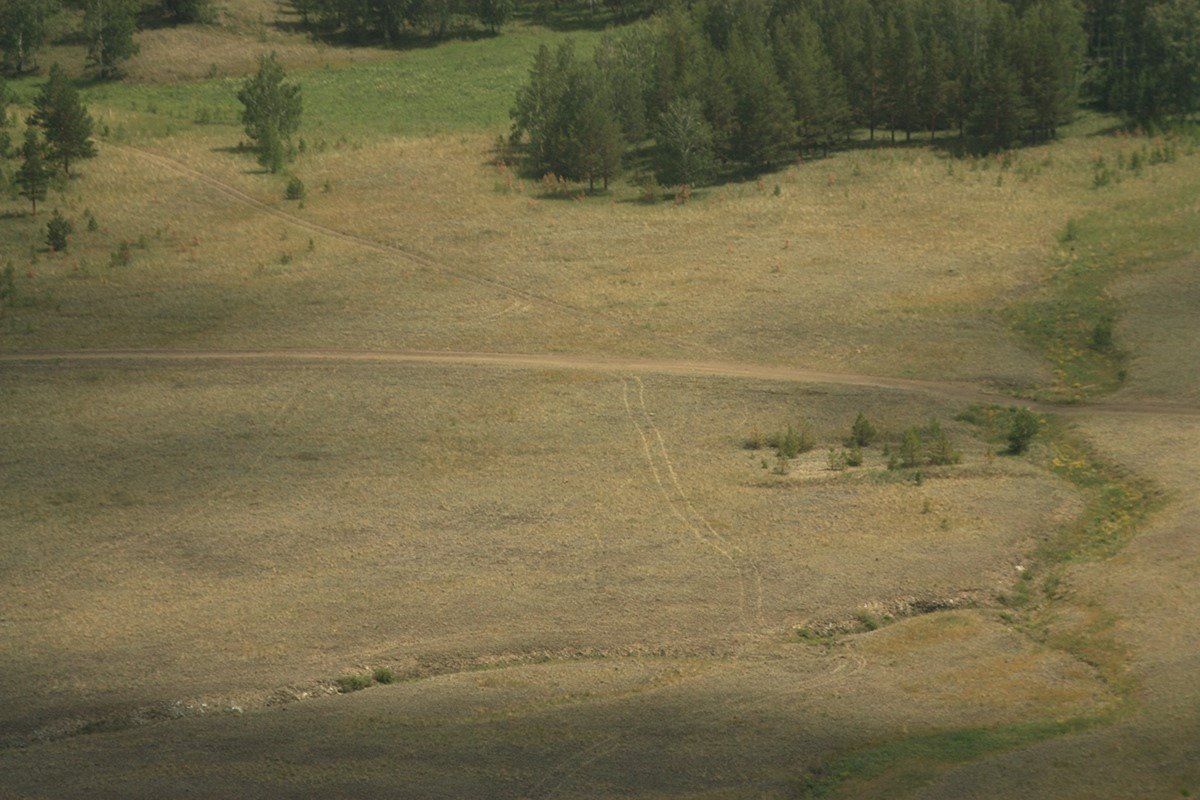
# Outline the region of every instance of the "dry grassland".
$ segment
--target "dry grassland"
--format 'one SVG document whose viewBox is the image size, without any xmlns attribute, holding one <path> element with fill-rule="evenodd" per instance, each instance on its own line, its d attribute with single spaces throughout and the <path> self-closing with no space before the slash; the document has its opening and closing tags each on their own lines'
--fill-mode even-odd
<svg viewBox="0 0 1200 800">
<path fill-rule="evenodd" d="M 509 374 L 477 369 L 342 366 L 245 371 L 197 367 L 189 370 L 13 371 L 5 379 L 6 435 L 14 468 L 6 483 L 11 531 L 20 533 L 6 562 L 7 632 L 25 645 L 5 660 L 2 692 L 24 696 L 5 722 L 19 736 L 136 706 L 205 701 L 257 705 L 288 685 L 309 688 L 366 664 L 417 676 L 509 656 L 520 660 L 540 653 L 721 652 L 811 623 L 851 618 L 859 607 L 885 609 L 897 599 L 970 599 L 1003 589 L 1034 542 L 1079 510 L 1072 493 L 1019 462 L 985 460 L 981 445 L 967 445 L 966 464 L 916 486 L 888 480 L 875 450 L 864 470 L 837 475 L 801 464 L 794 475 L 776 476 L 740 445 L 741 431 L 805 414 L 830 442 L 845 436 L 847 404 L 865 408 L 891 428 L 938 408 L 897 396 L 836 391 L 800 396 L 775 385 L 571 373 Z"/>
<path fill-rule="evenodd" d="M 996 606 L 1043 545 L 1085 511 L 1090 497 L 1047 470 L 1041 443 L 1028 458 L 1000 457 L 955 416 L 961 406 L 919 392 L 600 369 L 264 359 L 249 363 L 148 364 L 133 359 L 84 364 L 0 363 L 0 744 L 0 793 L 12 796 L 116 796 L 713 797 L 795 797 L 813 788 L 849 796 L 1134 796 L 1197 790 L 1195 569 L 1195 477 L 1178 453 L 1196 444 L 1195 422 L 1173 417 L 1076 415 L 1079 432 L 1109 460 L 1162 486 L 1173 502 L 1117 557 L 1060 565 L 1061 586 L 1018 620 Z M 1022 388 L 1052 381 L 1051 366 L 1010 333 L 1002 309 L 1035 289 L 1064 250 L 1055 240 L 1068 219 L 1174 197 L 1197 174 L 1194 157 L 1100 192 L 1090 187 L 1093 159 L 1129 145 L 1109 135 L 1082 135 L 999 162 L 952 160 L 929 148 L 853 150 L 751 182 L 708 190 L 688 205 L 640 205 L 632 188 L 585 200 L 550 200 L 494 162 L 492 130 L 417 139 L 372 132 L 310 148 L 293 167 L 309 188 L 305 203 L 282 201 L 283 179 L 257 174 L 234 125 L 196 125 L 114 106 L 94 110 L 115 135 L 56 204 L 77 221 L 68 253 L 15 254 L 23 301 L 0 317 L 0 349 L 7 352 L 93 348 L 426 350 L 737 362 Z M 1125 401 L 1197 402 L 1191 254 L 1175 251 L 1123 278 L 1118 341 L 1133 352 Z M 895 442 L 906 427 L 938 418 L 964 456 L 959 466 L 890 473 L 878 445 L 858 470 L 830 471 L 825 447 L 840 443 L 860 410 Z M 957 760 L 910 756 L 810 786 L 814 767 L 948 732 L 1015 731 L 1025 737 Z M 242 70 L 257 12 L 246 4 L 191 43 L 221 70 Z M 819 446 L 776 475 L 774 453 L 743 449 L 745 436 L 810 421 Z M 175 81 L 158 61 L 181 46 L 167 29 L 144 38 L 139 70 Z M 402 682 L 336 696 L 334 679 L 385 667 Z M 319 64 L 323 49 L 268 29 L 299 63 Z M 3 219 L 4 243 L 28 237 L 43 215 Z M 895 611 L 952 606 L 863 633 Z M 1089 659 L 1082 640 L 1111 642 L 1111 659 Z M 109 263 L 122 241 L 132 243 L 130 264 Z"/>
</svg>

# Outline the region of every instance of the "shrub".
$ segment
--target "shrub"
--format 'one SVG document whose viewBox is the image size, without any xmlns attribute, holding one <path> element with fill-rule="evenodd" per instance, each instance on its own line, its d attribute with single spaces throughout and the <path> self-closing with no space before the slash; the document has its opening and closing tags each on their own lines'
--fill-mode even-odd
<svg viewBox="0 0 1200 800">
<path fill-rule="evenodd" d="M 0 306 L 7 304 L 11 305 L 16 297 L 15 270 L 13 263 L 9 260 L 2 271 L 0 271 Z"/>
<path fill-rule="evenodd" d="M 862 451 L 856 442 L 849 450 L 845 457 L 846 465 L 852 467 L 857 467 L 862 465 L 864 459 Z"/>
<path fill-rule="evenodd" d="M 304 184 L 300 178 L 292 176 L 287 183 L 285 191 L 285 196 L 287 200 L 303 200 L 306 196 L 306 190 Z"/>
<path fill-rule="evenodd" d="M 847 466 L 847 459 L 845 453 L 834 448 L 830 447 L 828 451 L 828 468 L 832 471 L 844 471 Z"/>
<path fill-rule="evenodd" d="M 1113 346 L 1113 321 L 1111 317 L 1105 316 L 1097 322 L 1093 329 L 1090 347 L 1094 350 L 1102 352 L 1107 352 L 1111 350 Z"/>
<path fill-rule="evenodd" d="M 798 429 L 791 425 L 787 427 L 786 431 L 778 433 L 768 439 L 768 444 L 776 448 L 777 455 L 782 458 L 794 458 L 800 454 L 812 450 L 815 445 L 815 437 L 809 425 L 805 422 L 801 422 Z"/>
<path fill-rule="evenodd" d="M 1074 242 L 1078 239 L 1080 234 L 1078 221 L 1074 218 L 1069 218 L 1064 229 L 1059 236 L 1059 242 L 1065 245 Z"/>
<path fill-rule="evenodd" d="M 851 433 L 851 442 L 860 447 L 865 447 L 870 445 L 874 440 L 877 434 L 876 430 L 870 421 L 860 412 L 857 416 L 852 426 Z"/>
<path fill-rule="evenodd" d="M 1026 451 L 1031 441 L 1040 429 L 1040 422 L 1035 414 L 1026 407 L 1012 412 L 1007 436 L 1008 444 L 1008 453 L 1013 454 L 1019 454 Z"/>
<path fill-rule="evenodd" d="M 662 199 L 662 188 L 653 176 L 649 176 L 639 184 L 639 198 L 642 203 L 649 204 L 656 204 Z"/>
<path fill-rule="evenodd" d="M 378 667 L 373 672 L 373 676 L 374 681 L 380 684 L 390 684 L 396 681 L 396 676 L 393 670 L 387 667 Z"/>
<path fill-rule="evenodd" d="M 115 267 L 122 266 L 126 266 L 130 263 L 132 255 L 131 246 L 128 241 L 124 240 L 118 245 L 117 250 L 112 253 L 110 257 L 110 266 Z"/>
<path fill-rule="evenodd" d="M 368 675 L 347 675 L 338 678 L 336 682 L 339 693 L 347 693 L 364 689 L 370 686 L 373 681 L 372 676 Z"/>
<path fill-rule="evenodd" d="M 928 460 L 931 465 L 944 465 L 957 464 L 961 459 L 961 454 L 954 449 L 949 439 L 940 427 L 940 423 L 936 420 L 931 420 L 930 433 L 931 442 L 928 452 Z"/>
<path fill-rule="evenodd" d="M 919 466 L 923 463 L 924 459 L 923 445 L 919 431 L 916 427 L 910 427 L 904 434 L 900 447 L 899 457 L 901 466 L 908 468 Z"/>
<path fill-rule="evenodd" d="M 73 227 L 69 220 L 63 217 L 57 208 L 55 209 L 51 218 L 47 224 L 46 242 L 51 249 L 57 251 L 66 251 L 68 244 L 68 237 L 73 231 Z"/>
</svg>

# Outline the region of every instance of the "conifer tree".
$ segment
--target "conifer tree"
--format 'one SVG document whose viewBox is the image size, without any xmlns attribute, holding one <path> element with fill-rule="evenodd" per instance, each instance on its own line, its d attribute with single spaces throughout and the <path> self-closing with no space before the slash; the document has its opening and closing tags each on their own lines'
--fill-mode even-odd
<svg viewBox="0 0 1200 800">
<path fill-rule="evenodd" d="M 1038 138 L 1053 138 L 1058 126 L 1071 120 L 1078 102 L 1078 77 L 1081 71 L 1086 43 L 1080 9 L 1073 0 L 1038 0 L 1027 9 L 1020 22 L 1020 47 L 1024 77 L 1024 94 L 1029 100 L 1033 128 Z"/>
<path fill-rule="evenodd" d="M 712 127 L 704 117 L 701 105 L 694 97 L 674 99 L 661 116 L 656 136 L 655 164 L 658 181 L 668 185 L 698 186 L 707 181 L 714 167 L 714 149 Z"/>
<path fill-rule="evenodd" d="M 26 127 L 24 144 L 21 151 L 23 160 L 15 178 L 20 195 L 31 201 L 33 216 L 37 214 L 37 202 L 45 199 L 49 183 L 50 169 L 43 157 L 43 143 L 39 141 L 36 128 Z"/>
<path fill-rule="evenodd" d="M 298 130 L 302 108 L 300 86 L 284 82 L 285 73 L 274 52 L 259 57 L 257 72 L 245 80 L 237 96 L 243 107 L 241 118 L 246 132 L 258 150 L 260 163 L 271 172 L 278 172 L 283 166 L 283 162 L 290 149 L 290 137 Z"/>
<path fill-rule="evenodd" d="M 96 155 L 95 145 L 91 138 L 95 122 L 80 100 L 77 91 L 58 64 L 51 67 L 47 81 L 34 100 L 34 112 L 28 119 L 28 123 L 41 128 L 46 141 L 49 160 L 62 163 L 63 171 L 69 175 L 71 162 L 83 158 L 90 158 Z"/>
<path fill-rule="evenodd" d="M 774 46 L 779 73 L 792 102 L 802 148 L 820 146 L 827 151 L 835 135 L 845 130 L 849 111 L 841 76 L 837 73 L 822 41 L 820 29 L 808 13 L 801 11 L 780 21 L 775 28 Z"/>
<path fill-rule="evenodd" d="M 9 155 L 12 143 L 8 130 L 10 123 L 8 112 L 8 106 L 12 98 L 9 93 L 6 83 L 1 75 L 0 78 L 0 159 L 6 159 Z"/>
<path fill-rule="evenodd" d="M 793 145 L 795 125 L 791 105 L 775 70 L 768 48 L 763 43 L 739 36 L 733 40 L 725 56 L 734 103 L 734 134 L 728 152 L 731 159 L 742 162 L 753 169 L 764 168 L 778 162 L 786 151 Z"/>
</svg>

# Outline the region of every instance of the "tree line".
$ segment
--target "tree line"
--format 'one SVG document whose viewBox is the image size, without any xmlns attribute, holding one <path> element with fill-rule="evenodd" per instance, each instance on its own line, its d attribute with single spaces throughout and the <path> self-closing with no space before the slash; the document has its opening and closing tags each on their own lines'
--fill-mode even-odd
<svg viewBox="0 0 1200 800">
<path fill-rule="evenodd" d="M 81 26 L 78 33 L 87 44 L 87 65 L 96 77 L 107 79 L 120 76 L 122 64 L 140 51 L 134 36 L 142 23 L 152 21 L 175 24 L 209 21 L 213 14 L 210 0 L 40 0 L 0 0 L 0 67 L 9 74 L 19 75 L 37 69 L 39 55 L 48 42 L 56 18 L 64 11 L 82 11 Z"/>
<path fill-rule="evenodd" d="M 1074 0 L 698 0 L 689 5 L 675 5 L 651 20 L 607 35 L 588 59 L 580 57 L 571 43 L 539 50 L 513 109 L 512 141 L 523 145 L 529 171 L 596 183 L 614 177 L 632 150 L 649 148 L 654 172 L 663 183 L 700 184 L 717 170 L 761 170 L 801 154 L 826 151 L 862 128 L 870 138 L 956 133 L 983 150 L 1048 139 L 1076 113 L 1085 76 L 1105 93 L 1098 98 L 1139 119 L 1191 114 L 1200 102 L 1200 0 L 1142 1 L 1148 33 L 1143 41 L 1176 42 L 1136 58 L 1100 26 L 1097 8 L 1106 2 L 1114 8 L 1101 19 L 1114 29 L 1136 3 L 1095 0 L 1088 7 Z M 1191 48 L 1195 62 L 1181 56 Z"/>
<path fill-rule="evenodd" d="M 326 33 L 343 33 L 354 40 L 382 39 L 385 43 L 394 44 L 407 35 L 424 34 L 442 39 L 452 30 L 460 30 L 477 23 L 495 34 L 511 16 L 515 7 L 514 0 L 292 0 L 292 4 L 300 15 L 304 24 Z"/>
</svg>

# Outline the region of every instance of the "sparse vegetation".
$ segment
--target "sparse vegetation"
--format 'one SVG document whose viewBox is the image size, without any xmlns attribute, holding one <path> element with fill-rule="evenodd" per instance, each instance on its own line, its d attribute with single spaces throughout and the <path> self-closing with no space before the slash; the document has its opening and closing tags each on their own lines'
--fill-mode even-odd
<svg viewBox="0 0 1200 800">
<path fill-rule="evenodd" d="M 372 676 L 368 674 L 353 674 L 339 677 L 336 682 L 337 688 L 339 693 L 347 693 L 361 690 L 370 687 L 374 681 Z"/>
</svg>

